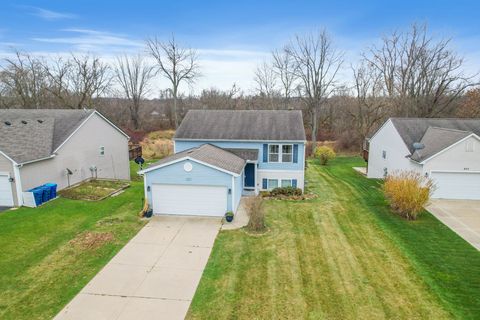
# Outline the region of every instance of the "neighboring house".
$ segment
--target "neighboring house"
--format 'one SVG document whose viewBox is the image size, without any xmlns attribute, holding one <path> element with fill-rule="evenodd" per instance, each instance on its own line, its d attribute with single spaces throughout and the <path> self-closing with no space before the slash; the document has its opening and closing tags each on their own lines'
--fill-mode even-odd
<svg viewBox="0 0 480 320">
<path fill-rule="evenodd" d="M 144 174 L 145 192 L 150 206 L 155 214 L 175 214 L 221 216 L 227 211 L 236 212 L 242 195 L 257 194 L 261 190 L 270 190 L 277 187 L 290 186 L 304 188 L 305 145 L 306 141 L 301 111 L 263 111 L 191 110 L 185 116 L 174 137 L 174 154 L 155 163 L 139 173 Z"/>
<path fill-rule="evenodd" d="M 93 177 L 115 179 L 129 179 L 128 136 L 111 122 L 98 112 L 93 110 L 17 109 L 5 109 L 0 111 L 0 206 L 23 206 L 23 192 L 49 182 L 57 184 L 59 190 L 82 181 Z"/>
<path fill-rule="evenodd" d="M 437 186 L 433 194 L 433 198 L 460 199 L 480 199 L 480 119 L 440 119 L 418 118 L 391 118 L 369 139 L 367 176 L 371 178 L 382 178 L 389 173 L 400 170 L 413 170 L 431 178 Z"/>
</svg>

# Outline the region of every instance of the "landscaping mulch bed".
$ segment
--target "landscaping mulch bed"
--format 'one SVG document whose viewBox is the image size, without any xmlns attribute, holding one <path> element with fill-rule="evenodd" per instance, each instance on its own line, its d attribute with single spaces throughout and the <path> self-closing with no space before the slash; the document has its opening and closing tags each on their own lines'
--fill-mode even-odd
<svg viewBox="0 0 480 320">
<path fill-rule="evenodd" d="M 115 194 L 124 189 L 129 187 L 129 183 L 124 181 L 106 180 L 101 180 L 98 179 L 85 182 L 73 187 L 60 191 L 59 194 L 63 197 L 76 200 L 99 201 L 111 196 L 111 195 Z"/>
</svg>

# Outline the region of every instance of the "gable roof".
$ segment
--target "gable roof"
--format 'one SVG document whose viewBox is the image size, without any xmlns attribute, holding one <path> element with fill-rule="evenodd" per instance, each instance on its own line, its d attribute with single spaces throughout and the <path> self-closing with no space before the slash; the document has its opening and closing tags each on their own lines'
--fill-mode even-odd
<svg viewBox="0 0 480 320">
<path fill-rule="evenodd" d="M 239 174 L 243 171 L 246 161 L 233 153 L 226 150 L 210 144 L 202 144 L 200 146 L 182 151 L 162 159 L 150 165 L 145 169 L 140 172 L 147 172 L 163 165 L 166 165 L 181 159 L 188 158 L 202 162 L 209 165 L 235 174 Z"/>
<path fill-rule="evenodd" d="M 179 140 L 232 140 L 275 141 L 305 141 L 306 139 L 301 111 L 265 110 L 189 110 L 176 132 L 174 139 Z"/>
<path fill-rule="evenodd" d="M 415 151 L 412 143 L 421 142 L 429 127 L 458 130 L 468 132 L 475 133 L 476 135 L 480 135 L 480 119 L 443 118 L 392 118 L 390 119 L 412 155 Z M 434 131 L 429 134 L 439 134 L 438 131 Z M 452 139 L 453 132 L 450 137 L 445 140 Z"/>
<path fill-rule="evenodd" d="M 236 148 L 235 148 L 227 148 L 223 149 L 226 150 L 236 155 L 245 160 L 254 161 L 258 160 L 258 158 L 259 150 L 257 149 Z"/>
<path fill-rule="evenodd" d="M 49 157 L 58 148 L 95 112 L 103 118 L 101 114 L 94 110 L 45 109 L 0 109 L 0 151 L 4 153 L 10 158 L 17 163 L 23 163 L 38 160 Z M 107 122 L 111 123 L 107 118 Z"/>
<path fill-rule="evenodd" d="M 473 132 L 451 129 L 433 127 L 429 127 L 420 141 L 424 145 L 424 149 L 415 150 L 410 158 L 418 162 L 421 162 L 427 159 L 448 147 L 457 142 L 473 134 L 471 133 Z"/>
</svg>

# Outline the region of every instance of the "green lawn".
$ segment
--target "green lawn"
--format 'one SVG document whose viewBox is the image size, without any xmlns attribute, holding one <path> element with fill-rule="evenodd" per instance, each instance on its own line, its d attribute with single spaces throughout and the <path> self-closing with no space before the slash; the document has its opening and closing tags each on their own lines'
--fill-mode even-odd
<svg viewBox="0 0 480 320">
<path fill-rule="evenodd" d="M 0 213 L 0 319 L 50 319 L 66 305 L 88 282 L 138 231 L 145 223 L 136 216 L 142 207 L 143 185 L 138 181 L 133 181 L 130 188 L 120 195 L 97 202 L 79 201 L 60 198 L 35 209 L 26 208 Z M 136 165 L 131 168 L 136 170 Z"/>
<path fill-rule="evenodd" d="M 249 236 L 243 230 L 222 231 L 219 235 L 189 311 L 188 318 L 193 319 L 373 319 L 395 318 L 406 319 L 480 318 L 480 253 L 425 211 L 418 221 L 410 222 L 391 214 L 379 188 L 379 181 L 365 179 L 350 168 L 364 164 L 360 158 L 339 158 L 325 168 L 311 161 L 307 170 L 308 192 L 316 193 L 319 198 L 301 202 L 272 200 L 266 203 L 267 223 L 271 231 L 260 237 Z"/>
</svg>

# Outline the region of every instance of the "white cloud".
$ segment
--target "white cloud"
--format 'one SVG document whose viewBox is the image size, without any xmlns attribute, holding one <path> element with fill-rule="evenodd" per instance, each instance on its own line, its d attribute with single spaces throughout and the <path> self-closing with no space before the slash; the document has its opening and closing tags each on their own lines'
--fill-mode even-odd
<svg viewBox="0 0 480 320">
<path fill-rule="evenodd" d="M 53 20 L 68 19 L 73 19 L 77 18 L 77 16 L 73 14 L 70 13 L 54 11 L 38 7 L 30 6 L 22 6 L 31 12 L 29 13 L 40 18 L 51 21 Z"/>
<path fill-rule="evenodd" d="M 74 50 L 99 53 L 107 51 L 114 52 L 121 50 L 125 51 L 130 48 L 138 48 L 143 46 L 143 42 L 131 39 L 124 35 L 96 30 L 76 28 L 62 29 L 61 31 L 66 33 L 69 35 L 62 37 L 48 37 L 50 38 L 43 37 L 33 38 L 32 40 L 40 42 L 72 46 Z"/>
</svg>

